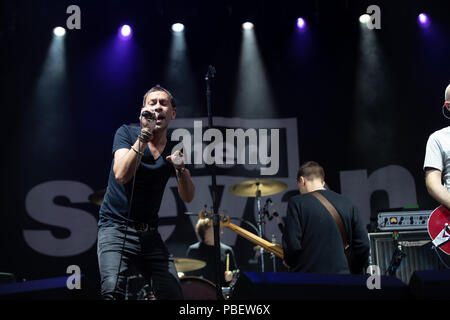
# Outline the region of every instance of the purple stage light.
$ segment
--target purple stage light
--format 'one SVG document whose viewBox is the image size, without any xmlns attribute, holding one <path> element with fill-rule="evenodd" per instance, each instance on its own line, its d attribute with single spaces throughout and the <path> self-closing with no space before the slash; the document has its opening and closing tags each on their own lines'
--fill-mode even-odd
<svg viewBox="0 0 450 320">
<path fill-rule="evenodd" d="M 426 27 L 430 24 L 430 20 L 427 14 L 423 13 L 420 13 L 418 16 L 418 21 L 420 25 Z"/>
<path fill-rule="evenodd" d="M 306 23 L 304 19 L 302 18 L 298 18 L 297 21 L 297 26 L 299 29 L 303 29 L 305 27 Z"/>
<path fill-rule="evenodd" d="M 419 21 L 422 23 L 426 23 L 428 20 L 428 18 L 426 14 L 422 13 L 420 14 L 419 15 Z"/>
<path fill-rule="evenodd" d="M 130 26 L 128 25 L 123 25 L 120 29 L 120 37 L 123 39 L 129 39 L 132 35 L 132 30 Z"/>
</svg>

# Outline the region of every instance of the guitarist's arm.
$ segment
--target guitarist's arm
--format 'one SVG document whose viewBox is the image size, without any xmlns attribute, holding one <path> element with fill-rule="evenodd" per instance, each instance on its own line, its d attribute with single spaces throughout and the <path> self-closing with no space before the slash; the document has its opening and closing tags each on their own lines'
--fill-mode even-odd
<svg viewBox="0 0 450 320">
<path fill-rule="evenodd" d="M 296 266 L 298 257 L 302 249 L 301 242 L 303 234 L 302 229 L 299 218 L 299 209 L 295 203 L 295 202 L 290 200 L 288 203 L 288 207 L 286 217 L 286 221 L 282 239 L 283 243 L 284 259 L 283 264 L 288 268 Z"/>
<path fill-rule="evenodd" d="M 450 209 L 450 193 L 445 187 L 442 183 L 442 172 L 438 169 L 427 167 L 425 170 L 425 180 L 427 189 L 429 194 L 438 202 L 446 207 Z"/>
</svg>

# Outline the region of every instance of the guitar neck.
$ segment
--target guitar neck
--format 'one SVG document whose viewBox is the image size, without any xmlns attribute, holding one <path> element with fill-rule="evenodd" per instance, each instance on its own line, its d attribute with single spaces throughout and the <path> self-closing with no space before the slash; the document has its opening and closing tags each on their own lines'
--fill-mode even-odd
<svg viewBox="0 0 450 320">
<path fill-rule="evenodd" d="M 278 257 L 282 259 L 283 259 L 284 255 L 283 254 L 283 250 L 281 246 L 277 244 L 272 243 L 236 225 L 232 223 L 228 223 L 228 224 L 224 226 L 233 231 L 244 238 L 262 247 L 266 250 L 274 254 Z"/>
</svg>

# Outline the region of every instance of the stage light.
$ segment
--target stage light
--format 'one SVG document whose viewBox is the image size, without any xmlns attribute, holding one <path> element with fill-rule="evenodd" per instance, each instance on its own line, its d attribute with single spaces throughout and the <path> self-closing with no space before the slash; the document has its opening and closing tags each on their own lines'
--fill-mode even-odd
<svg viewBox="0 0 450 320">
<path fill-rule="evenodd" d="M 26 110 L 30 120 L 25 119 L 23 124 L 27 127 L 32 134 L 27 134 L 22 137 L 26 140 L 37 138 L 36 143 L 33 143 L 28 150 L 36 161 L 46 161 L 48 155 L 54 157 L 63 152 L 66 139 L 70 139 L 64 124 L 71 120 L 70 109 L 66 103 L 69 85 L 67 72 L 65 35 L 66 31 L 64 27 L 57 27 L 53 29 L 53 34 L 46 54 L 43 60 L 30 101 L 30 108 Z M 41 121 L 34 121 L 38 116 Z M 47 143 L 40 143 L 45 140 Z M 60 106 L 65 105 L 65 108 Z"/>
<path fill-rule="evenodd" d="M 184 25 L 180 23 L 176 23 L 171 26 L 173 27 L 171 27 L 173 32 L 183 32 L 185 27 L 184 26 Z"/>
<path fill-rule="evenodd" d="M 418 21 L 420 24 L 420 25 L 424 26 L 428 26 L 430 22 L 430 20 L 427 14 L 423 13 L 420 13 L 418 16 Z"/>
<path fill-rule="evenodd" d="M 65 35 L 66 33 L 66 32 L 65 28 L 61 27 L 55 27 L 53 30 L 54 35 L 58 37 L 61 37 Z"/>
<path fill-rule="evenodd" d="M 190 59 L 188 46 L 186 39 L 185 26 L 181 23 L 174 23 L 171 27 L 170 45 L 167 51 L 167 57 L 165 66 L 165 70 L 163 73 L 162 82 L 168 87 L 182 97 L 185 104 L 181 105 L 179 109 L 181 113 L 176 114 L 181 118 L 186 117 L 194 117 L 203 111 L 201 101 L 196 93 L 200 90 L 197 86 L 196 76 L 193 70 Z"/>
<path fill-rule="evenodd" d="M 370 20 L 370 16 L 368 14 L 364 14 L 359 17 L 359 21 L 361 24 L 365 24 L 369 22 Z"/>
<path fill-rule="evenodd" d="M 300 17 L 300 18 L 297 19 L 297 26 L 299 29 L 303 29 L 306 25 L 306 23 L 304 19 Z"/>
<path fill-rule="evenodd" d="M 131 37 L 132 35 L 132 30 L 130 26 L 128 25 L 123 25 L 120 29 L 120 35 L 122 39 L 127 39 Z"/>
<path fill-rule="evenodd" d="M 419 17 L 419 22 L 423 24 L 427 22 L 428 20 L 428 18 L 426 14 L 422 13 L 420 15 L 419 13 L 418 19 Z"/>
<path fill-rule="evenodd" d="M 127 25 L 123 25 L 125 26 L 122 26 L 121 30 L 121 34 L 125 37 L 127 37 L 131 34 L 131 30 L 130 26 Z"/>
<path fill-rule="evenodd" d="M 254 28 L 254 24 L 250 22 L 246 22 L 242 24 L 242 28 L 245 30 L 250 30 Z"/>
<path fill-rule="evenodd" d="M 235 94 L 231 112 L 233 117 L 242 118 L 252 118 L 263 117 L 271 118 L 276 116 L 275 107 L 276 105 L 267 71 L 264 62 L 259 46 L 258 40 L 252 23 L 247 22 L 242 25 L 243 30 L 241 39 L 240 52 L 237 80 L 234 83 L 234 87 L 233 91 Z"/>
</svg>

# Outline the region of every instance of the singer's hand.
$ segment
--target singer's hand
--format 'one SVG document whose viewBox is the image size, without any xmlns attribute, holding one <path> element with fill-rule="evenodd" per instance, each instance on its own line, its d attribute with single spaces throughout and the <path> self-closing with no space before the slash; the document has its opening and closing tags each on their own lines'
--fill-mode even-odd
<svg viewBox="0 0 450 320">
<path fill-rule="evenodd" d="M 156 119 L 151 119 L 147 117 L 141 116 L 140 117 L 142 130 L 143 130 L 147 131 L 150 134 L 152 134 L 154 129 L 155 129 L 156 123 Z M 142 110 L 141 115 L 144 110 Z"/>
<path fill-rule="evenodd" d="M 174 167 L 176 169 L 180 169 L 185 167 L 183 156 L 183 154 L 180 150 L 176 150 L 172 155 L 166 157 L 166 160 L 170 162 Z"/>
</svg>

